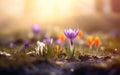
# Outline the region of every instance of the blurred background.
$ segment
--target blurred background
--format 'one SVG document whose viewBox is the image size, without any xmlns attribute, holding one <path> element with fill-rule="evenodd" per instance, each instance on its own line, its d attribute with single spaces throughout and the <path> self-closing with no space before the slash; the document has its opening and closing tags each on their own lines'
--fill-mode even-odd
<svg viewBox="0 0 120 75">
<path fill-rule="evenodd" d="M 63 30 L 65 28 L 69 28 L 73 27 L 74 28 L 83 29 L 89 32 L 94 32 L 99 31 L 103 32 L 108 33 L 112 31 L 115 32 L 119 32 L 120 24 L 120 14 L 119 16 L 120 10 L 120 0 L 0 0 L 0 35 L 6 35 L 12 34 L 18 32 L 22 32 L 29 31 L 32 25 L 35 24 L 39 24 L 41 28 L 42 28 L 50 32 L 57 31 L 55 32 Z"/>
</svg>

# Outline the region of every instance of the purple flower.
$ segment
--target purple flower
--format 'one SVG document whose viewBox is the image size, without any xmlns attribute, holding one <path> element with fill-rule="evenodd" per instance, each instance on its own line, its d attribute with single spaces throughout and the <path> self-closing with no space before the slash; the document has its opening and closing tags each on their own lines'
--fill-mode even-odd
<svg viewBox="0 0 120 75">
<path fill-rule="evenodd" d="M 57 39 L 56 42 L 58 45 L 62 45 L 62 41 L 59 39 Z"/>
<path fill-rule="evenodd" d="M 45 38 L 47 39 L 43 39 L 43 43 L 50 44 L 52 44 L 53 40 L 52 38 Z"/>
<path fill-rule="evenodd" d="M 40 31 L 40 26 L 38 25 L 33 25 L 32 28 L 32 30 L 34 34 L 38 34 Z"/>
<path fill-rule="evenodd" d="M 29 41 L 25 41 L 24 43 L 24 47 L 27 47 L 25 48 L 29 47 Z"/>
<path fill-rule="evenodd" d="M 70 39 L 70 44 L 73 45 L 73 41 L 77 36 L 79 31 L 76 29 L 67 29 L 63 31 L 65 32 L 64 33 L 66 37 Z"/>
<path fill-rule="evenodd" d="M 9 45 L 10 48 L 13 48 L 14 47 L 14 43 L 12 42 L 10 42 Z"/>
<path fill-rule="evenodd" d="M 118 33 L 119 32 L 115 29 L 114 29 L 110 31 L 110 33 L 112 37 L 117 37 Z"/>
</svg>

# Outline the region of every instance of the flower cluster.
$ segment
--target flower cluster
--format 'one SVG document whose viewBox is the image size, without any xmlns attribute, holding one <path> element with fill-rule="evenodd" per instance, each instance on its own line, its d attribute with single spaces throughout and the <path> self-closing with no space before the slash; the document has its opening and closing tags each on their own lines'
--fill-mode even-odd
<svg viewBox="0 0 120 75">
<path fill-rule="evenodd" d="M 38 37 L 35 39 L 36 40 L 32 42 L 31 40 L 25 40 L 22 45 L 22 49 L 26 49 L 31 48 L 31 44 L 29 43 L 33 42 L 32 43 L 36 41 L 37 40 L 38 40 L 36 46 L 35 48 L 34 46 L 34 51 L 33 51 L 26 53 L 27 55 L 32 54 L 34 54 L 48 57 L 51 53 L 51 57 L 53 56 L 57 57 L 57 55 L 62 55 L 62 52 L 64 55 L 64 53 L 68 54 L 67 53 L 72 56 L 74 56 L 74 54 L 76 47 L 75 47 L 77 43 L 77 47 L 79 45 L 80 47 L 79 48 L 83 46 L 84 47 L 85 45 L 85 48 L 87 44 L 88 48 L 92 49 L 93 46 L 97 47 L 98 49 L 101 44 L 101 42 L 100 37 L 97 36 L 95 37 L 91 35 L 90 36 L 86 36 L 87 34 L 84 35 L 82 30 L 76 29 L 66 29 L 61 33 L 57 35 L 59 36 L 55 37 L 50 38 L 52 37 L 50 36 L 41 35 L 41 30 L 39 26 L 40 25 L 33 25 L 32 28 L 32 32 L 33 32 L 35 37 Z M 10 41 L 9 46 L 11 49 L 15 46 L 16 46 L 14 42 L 11 42 Z M 81 43 L 81 41 L 83 42 L 85 43 Z"/>
<path fill-rule="evenodd" d="M 70 49 L 70 51 L 73 55 L 74 53 L 74 47 L 75 49 L 74 45 L 75 47 L 74 42 L 75 38 L 77 37 L 81 39 L 83 38 L 83 34 L 82 30 L 74 29 L 68 29 L 64 30 L 64 33 L 61 33 L 56 41 L 56 45 L 54 46 L 53 46 L 55 51 L 54 52 L 58 53 L 60 49 L 63 45 L 64 41 L 65 43 L 66 38 L 68 38 L 70 42 L 70 47 L 69 45 Z M 43 39 L 43 42 L 37 41 L 37 47 L 35 48 L 36 52 L 36 54 L 38 54 L 39 56 L 39 54 L 43 55 L 43 51 L 45 46 L 46 48 L 48 44 L 49 45 L 53 43 L 53 39 L 51 38 L 45 38 L 47 39 Z M 88 36 L 87 39 L 87 43 L 90 48 L 93 48 L 91 47 L 95 44 L 98 48 L 100 46 L 101 42 L 99 37 L 97 35 L 95 38 L 92 36 Z"/>
<path fill-rule="evenodd" d="M 99 37 L 97 35 L 94 40 L 93 36 L 88 36 L 88 37 L 87 41 L 90 48 L 93 48 L 91 47 L 95 44 L 98 48 L 101 44 L 101 42 Z"/>
</svg>

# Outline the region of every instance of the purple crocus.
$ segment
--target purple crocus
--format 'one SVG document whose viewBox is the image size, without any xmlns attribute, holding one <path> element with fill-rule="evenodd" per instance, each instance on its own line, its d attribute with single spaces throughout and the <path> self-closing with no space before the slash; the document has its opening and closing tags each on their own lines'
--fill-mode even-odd
<svg viewBox="0 0 120 75">
<path fill-rule="evenodd" d="M 9 45 L 10 48 L 13 48 L 14 47 L 14 43 L 12 42 L 10 42 Z"/>
<path fill-rule="evenodd" d="M 38 25 L 33 25 L 32 28 L 32 30 L 34 34 L 38 34 L 40 31 L 40 26 Z"/>
<path fill-rule="evenodd" d="M 27 39 L 24 43 L 24 47 L 26 48 L 29 47 L 29 41 Z"/>
<path fill-rule="evenodd" d="M 112 29 L 110 32 L 110 33 L 112 37 L 117 37 L 118 31 L 116 29 Z"/>
<path fill-rule="evenodd" d="M 52 38 L 45 38 L 47 39 L 43 39 L 43 43 L 50 44 L 52 44 L 53 40 Z"/>
<path fill-rule="evenodd" d="M 62 41 L 59 39 L 57 39 L 56 42 L 58 45 L 62 45 Z"/>
<path fill-rule="evenodd" d="M 74 40 L 77 36 L 79 31 L 76 29 L 68 29 L 64 30 L 64 33 L 66 37 L 70 39 L 70 44 L 73 45 L 73 42 Z"/>
</svg>

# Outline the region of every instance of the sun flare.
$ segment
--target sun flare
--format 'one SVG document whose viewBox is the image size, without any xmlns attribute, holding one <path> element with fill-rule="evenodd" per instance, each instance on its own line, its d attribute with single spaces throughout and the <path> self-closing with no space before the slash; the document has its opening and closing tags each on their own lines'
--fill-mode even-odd
<svg viewBox="0 0 120 75">
<path fill-rule="evenodd" d="M 30 3 L 29 7 L 32 7 L 33 8 L 29 10 L 33 12 L 31 13 L 33 16 L 38 18 L 39 19 L 45 21 L 43 20 L 56 21 L 54 20 L 68 19 L 68 18 L 76 16 L 78 14 L 86 14 L 93 13 L 95 8 L 94 7 L 94 0 L 30 0 L 32 1 L 27 1 L 29 5 Z M 88 12 L 90 13 L 87 13 Z"/>
</svg>

